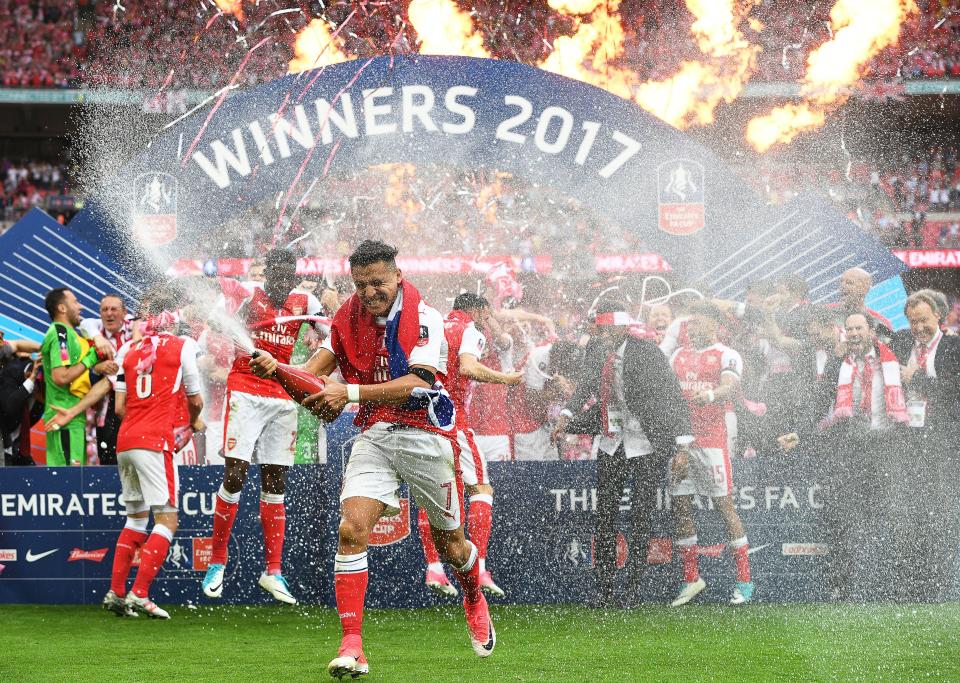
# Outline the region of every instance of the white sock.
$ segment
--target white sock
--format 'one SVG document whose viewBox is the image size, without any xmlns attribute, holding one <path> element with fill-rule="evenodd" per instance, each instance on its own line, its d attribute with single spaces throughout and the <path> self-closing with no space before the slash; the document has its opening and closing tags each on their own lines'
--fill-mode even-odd
<svg viewBox="0 0 960 683">
<path fill-rule="evenodd" d="M 428 563 L 427 569 L 432 572 L 440 573 L 444 573 L 444 568 L 441 562 Z"/>
<path fill-rule="evenodd" d="M 486 571 L 486 569 L 485 558 L 479 558 L 479 571 L 482 573 Z"/>
<path fill-rule="evenodd" d="M 223 500 L 228 503 L 237 503 L 240 498 L 241 492 L 231 493 L 226 490 L 222 484 L 218 491 L 217 495 Z"/>
</svg>

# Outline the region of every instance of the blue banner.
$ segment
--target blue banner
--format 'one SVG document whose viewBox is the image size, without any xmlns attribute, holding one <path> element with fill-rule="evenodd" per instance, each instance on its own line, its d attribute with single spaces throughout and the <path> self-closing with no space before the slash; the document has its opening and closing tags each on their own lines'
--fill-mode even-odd
<svg viewBox="0 0 960 683">
<path fill-rule="evenodd" d="M 726 295 L 737 297 L 751 279 L 767 277 L 771 271 L 801 274 L 824 301 L 836 296 L 839 271 L 852 266 L 864 267 L 880 282 L 906 270 L 902 262 L 823 200 L 801 199 L 786 207 L 771 207 L 709 150 L 628 101 L 590 85 L 516 63 L 474 58 L 413 55 L 382 57 L 343 63 L 285 78 L 230 96 L 167 129 L 103 188 L 69 226 L 77 235 L 122 247 L 137 243 L 160 261 L 199 252 L 202 236 L 216 233 L 226 219 L 268 199 L 289 215 L 305 187 L 316 181 L 321 194 L 325 178 L 387 163 L 437 164 L 464 169 L 484 168 L 505 171 L 573 198 L 615 224 L 637 232 L 643 243 L 661 255 L 691 283 L 706 282 Z"/>
<path fill-rule="evenodd" d="M 108 589 L 115 542 L 124 520 L 118 475 L 114 467 L 0 469 L 0 598 L 0 602 L 97 603 Z M 560 603 L 585 601 L 592 589 L 595 462 L 552 462 L 548 463 L 490 463 L 495 488 L 494 525 L 488 564 L 511 603 Z M 759 598 L 765 601 L 808 601 L 824 598 L 823 563 L 828 549 L 818 517 L 823 511 L 825 476 L 820 476 L 816 455 L 735 460 L 735 500 L 752 543 L 751 561 Z M 332 579 L 342 462 L 338 455 L 351 431 L 330 431 L 330 464 L 296 466 L 290 471 L 287 488 L 287 531 L 283 566 L 294 592 L 302 602 L 333 605 Z M 214 496 L 222 480 L 222 467 L 182 467 L 180 528 L 151 594 L 159 603 L 206 604 L 199 587 L 209 556 Z M 437 600 L 424 586 L 424 563 L 416 528 L 416 510 L 411 504 L 402 518 L 383 521 L 374 534 L 381 546 L 371 548 L 370 606 L 409 607 L 433 605 Z M 263 566 L 263 542 L 259 520 L 257 468 L 251 468 L 232 536 L 223 602 L 262 603 L 272 600 L 255 584 Z M 647 555 L 646 594 L 653 600 L 662 600 L 675 591 L 681 576 L 678 555 L 671 542 L 671 516 L 661 487 L 654 533 Z M 696 513 L 703 552 L 701 567 L 709 585 L 707 600 L 728 600 L 733 578 L 731 558 L 722 548 L 727 536 L 705 499 Z M 625 557 L 629 542 L 625 534 L 618 544 Z M 624 506 L 622 523 L 626 530 L 630 511 Z"/>
</svg>

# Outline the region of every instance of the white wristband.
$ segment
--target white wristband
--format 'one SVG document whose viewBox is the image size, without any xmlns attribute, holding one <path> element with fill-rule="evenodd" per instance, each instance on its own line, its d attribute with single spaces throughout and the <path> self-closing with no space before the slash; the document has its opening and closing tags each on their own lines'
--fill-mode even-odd
<svg viewBox="0 0 960 683">
<path fill-rule="evenodd" d="M 715 395 L 713 391 L 714 390 L 708 390 L 707 393 L 708 401 L 712 404 L 715 400 Z"/>
<path fill-rule="evenodd" d="M 360 403 L 360 384 L 347 384 L 347 399 L 348 403 Z"/>
</svg>

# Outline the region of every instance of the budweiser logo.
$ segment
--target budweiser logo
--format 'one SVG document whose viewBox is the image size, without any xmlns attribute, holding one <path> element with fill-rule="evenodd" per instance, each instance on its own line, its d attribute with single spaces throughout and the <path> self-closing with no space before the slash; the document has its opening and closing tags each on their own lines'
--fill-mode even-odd
<svg viewBox="0 0 960 683">
<path fill-rule="evenodd" d="M 78 548 L 74 548 L 70 553 L 68 558 L 68 562 L 84 560 L 99 562 L 103 560 L 109 551 L 109 548 L 104 548 L 93 550 L 86 550 Z"/>
</svg>

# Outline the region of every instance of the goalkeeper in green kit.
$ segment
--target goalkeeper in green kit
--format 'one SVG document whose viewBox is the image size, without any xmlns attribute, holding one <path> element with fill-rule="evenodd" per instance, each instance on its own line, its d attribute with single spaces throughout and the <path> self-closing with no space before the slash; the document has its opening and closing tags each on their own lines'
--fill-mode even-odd
<svg viewBox="0 0 960 683">
<path fill-rule="evenodd" d="M 45 386 L 45 422 L 55 418 L 58 412 L 52 407 L 69 408 L 77 404 L 90 389 L 90 370 L 104 376 L 117 374 L 117 365 L 111 360 L 98 361 L 98 348 L 78 335 L 74 328 L 81 322 L 82 307 L 73 292 L 65 288 L 55 288 L 45 296 L 45 307 L 52 321 L 41 345 L 41 355 Z M 81 413 L 63 427 L 46 433 L 47 466 L 79 465 L 85 462 L 85 414 Z M 101 349 L 107 358 L 112 358 L 112 349 Z"/>
</svg>

